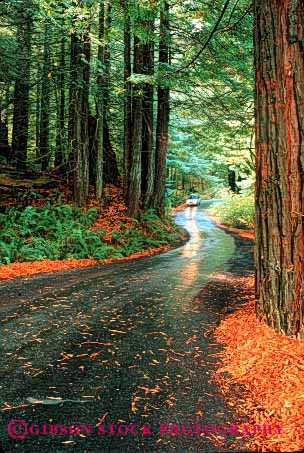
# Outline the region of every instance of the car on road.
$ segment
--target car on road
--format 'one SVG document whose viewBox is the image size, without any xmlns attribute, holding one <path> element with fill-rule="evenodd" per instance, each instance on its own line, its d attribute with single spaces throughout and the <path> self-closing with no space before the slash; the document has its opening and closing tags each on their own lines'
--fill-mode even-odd
<svg viewBox="0 0 304 453">
<path fill-rule="evenodd" d="M 187 206 L 199 206 L 201 202 L 201 199 L 199 195 L 197 194 L 193 194 L 191 195 L 190 195 L 186 202 Z"/>
</svg>

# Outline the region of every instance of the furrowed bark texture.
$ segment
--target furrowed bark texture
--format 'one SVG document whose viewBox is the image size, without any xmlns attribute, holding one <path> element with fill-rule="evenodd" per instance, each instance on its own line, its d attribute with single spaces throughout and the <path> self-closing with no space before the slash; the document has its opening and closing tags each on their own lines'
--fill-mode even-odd
<svg viewBox="0 0 304 453">
<path fill-rule="evenodd" d="M 256 147 L 257 163 L 256 198 L 256 224 L 257 228 L 255 253 L 256 267 L 256 286 L 257 300 L 256 307 L 259 318 L 278 331 L 304 338 L 303 312 L 304 292 L 304 229 L 303 225 L 304 185 L 304 44 L 304 1 L 284 0 L 255 0 L 256 92 Z"/>
</svg>

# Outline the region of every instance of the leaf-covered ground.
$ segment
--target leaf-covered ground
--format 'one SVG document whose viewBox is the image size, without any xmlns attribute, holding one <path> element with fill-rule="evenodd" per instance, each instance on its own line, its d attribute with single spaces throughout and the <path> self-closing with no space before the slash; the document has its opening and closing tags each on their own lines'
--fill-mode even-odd
<svg viewBox="0 0 304 453">
<path fill-rule="evenodd" d="M 89 208 L 85 211 L 73 208 L 67 203 L 68 194 L 64 195 L 64 203 L 49 203 L 43 198 L 32 199 L 30 205 L 22 208 L 13 206 L 5 213 L 0 215 L 0 224 L 1 228 L 0 239 L 0 279 L 14 278 L 19 276 L 89 266 L 99 263 L 109 263 L 116 259 L 122 260 L 150 255 L 168 250 L 171 246 L 175 246 L 187 237 L 183 232 L 176 228 L 170 220 L 158 218 L 153 211 L 143 212 L 138 221 L 128 217 L 127 210 L 122 194 L 122 190 L 112 185 L 107 185 L 104 190 L 103 202 L 101 207 L 92 196 Z"/>
<path fill-rule="evenodd" d="M 276 333 L 263 323 L 257 320 L 255 313 L 254 275 L 243 273 L 240 261 L 240 273 L 237 279 L 230 279 L 231 288 L 230 301 L 226 311 L 226 315 L 216 330 L 217 341 L 224 345 L 224 351 L 219 356 L 221 363 L 217 372 L 214 376 L 222 391 L 224 396 L 240 417 L 247 416 L 251 423 L 259 425 L 258 433 L 246 444 L 251 451 L 278 451 L 282 452 L 303 451 L 304 445 L 303 429 L 304 417 L 304 344 L 303 340 L 293 339 L 281 334 Z M 244 391 L 235 398 L 235 388 L 240 386 Z M 263 426 L 272 428 L 272 433 L 265 434 Z M 213 288 L 213 293 L 218 290 L 220 281 Z M 243 241 L 238 232 L 239 240 L 235 235 L 237 241 Z M 237 303 L 241 304 L 239 309 L 235 310 Z"/>
</svg>

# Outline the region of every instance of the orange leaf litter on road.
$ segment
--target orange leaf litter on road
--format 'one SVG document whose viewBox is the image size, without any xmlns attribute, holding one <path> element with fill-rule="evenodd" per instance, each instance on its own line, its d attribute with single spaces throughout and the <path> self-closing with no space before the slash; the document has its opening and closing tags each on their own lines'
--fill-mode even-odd
<svg viewBox="0 0 304 453">
<path fill-rule="evenodd" d="M 235 406 L 240 415 L 247 415 L 252 424 L 282 425 L 282 434 L 274 433 L 268 436 L 257 435 L 250 440 L 248 445 L 252 450 L 269 451 L 295 451 L 304 449 L 304 341 L 288 337 L 283 334 L 276 333 L 269 327 L 256 319 L 253 296 L 251 301 L 234 313 L 227 316 L 216 330 L 216 336 L 219 342 L 224 344 L 224 351 L 219 354 L 221 361 L 221 366 L 215 377 L 231 405 Z M 245 390 L 244 395 L 237 401 L 232 401 L 229 395 L 229 388 L 234 384 L 240 384 Z M 250 276 L 247 280 L 248 289 L 253 294 L 254 279 Z M 230 377 L 226 377 L 228 371 Z M 225 377 L 221 376 L 225 372 Z"/>
<path fill-rule="evenodd" d="M 0 266 L 0 280 L 14 279 L 14 278 L 49 272 L 57 272 L 76 268 L 87 267 L 95 265 L 107 264 L 120 261 L 126 261 L 146 256 L 149 256 L 169 250 L 173 246 L 165 245 L 158 248 L 147 249 L 133 254 L 127 257 L 117 258 L 108 258 L 101 261 L 90 259 L 83 259 L 77 260 L 78 259 L 65 260 L 47 260 L 31 262 L 12 263 L 7 265 Z"/>
</svg>

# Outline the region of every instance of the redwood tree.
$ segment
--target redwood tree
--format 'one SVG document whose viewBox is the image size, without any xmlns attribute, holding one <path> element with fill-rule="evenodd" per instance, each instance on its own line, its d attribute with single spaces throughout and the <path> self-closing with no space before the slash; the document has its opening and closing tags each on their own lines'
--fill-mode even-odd
<svg viewBox="0 0 304 453">
<path fill-rule="evenodd" d="M 31 9 L 32 9 L 32 4 L 31 0 L 24 0 L 18 5 L 17 14 L 17 52 L 18 64 L 14 90 L 14 108 L 13 123 L 12 144 L 13 152 L 16 157 L 17 168 L 23 169 L 26 168 L 27 160 L 28 135 L 29 115 L 30 93 L 30 76 L 32 35 L 33 21 Z"/>
<path fill-rule="evenodd" d="M 58 77 L 57 111 L 57 123 L 56 140 L 55 163 L 55 168 L 59 167 L 59 171 L 62 172 L 63 168 L 62 167 L 63 163 L 66 159 L 65 153 L 66 151 L 66 133 L 65 129 L 66 109 L 66 96 L 65 87 L 66 83 L 65 68 L 66 63 L 65 60 L 66 42 L 66 38 L 64 34 L 60 41 L 60 69 Z"/>
<path fill-rule="evenodd" d="M 139 206 L 141 194 L 141 165 L 143 118 L 143 98 L 141 92 L 142 86 L 139 84 L 133 87 L 132 106 L 132 134 L 130 156 L 130 168 L 128 192 L 128 199 L 129 215 L 133 217 L 137 217 L 139 210 Z M 142 71 L 143 59 L 143 46 L 139 39 L 135 34 L 134 41 L 134 73 L 139 75 Z"/>
<path fill-rule="evenodd" d="M 87 201 L 89 185 L 89 132 L 88 128 L 89 108 L 89 92 L 90 70 L 90 40 L 88 32 L 83 32 L 79 34 L 75 32 L 71 34 L 71 66 L 70 95 L 69 118 L 69 142 L 70 150 L 69 161 L 71 170 L 73 175 L 74 193 L 74 200 L 76 205 L 81 206 L 85 206 Z"/>
<path fill-rule="evenodd" d="M 256 199 L 256 223 L 257 227 L 255 256 L 256 266 L 257 314 L 270 326 L 289 335 L 304 337 L 303 310 L 304 294 L 304 228 L 303 224 L 304 186 L 304 79 L 304 5 L 303 1 L 289 0 L 255 0 L 255 8 L 256 118 L 256 144 L 257 166 Z"/>
<path fill-rule="evenodd" d="M 39 153 L 41 165 L 41 170 L 46 170 L 48 166 L 50 159 L 49 138 L 50 130 L 50 119 L 49 112 L 50 114 L 51 91 L 51 80 L 49 75 L 50 69 L 50 26 L 48 17 L 45 21 L 44 32 L 44 45 L 43 68 L 42 75 L 41 98 L 40 119 L 39 123 L 40 127 L 39 146 Z"/>
<path fill-rule="evenodd" d="M 129 178 L 130 174 L 131 144 L 132 118 L 132 86 L 129 80 L 132 72 L 131 53 L 131 19 L 129 13 L 129 0 L 122 0 L 122 4 L 124 13 L 124 154 L 123 158 L 124 170 L 124 192 L 126 200 L 128 195 Z"/>
<path fill-rule="evenodd" d="M 153 145 L 154 125 L 154 86 L 150 83 L 144 83 L 143 88 L 143 96 L 142 107 L 143 111 L 142 150 L 142 179 L 141 188 L 145 206 L 149 206 L 154 188 L 155 164 L 155 158 Z M 147 35 L 146 39 L 143 45 L 143 73 L 152 76 L 154 73 L 154 19 L 144 21 L 143 25 Z"/>
<path fill-rule="evenodd" d="M 166 163 L 168 144 L 169 133 L 170 97 L 170 92 L 169 87 L 165 86 L 162 81 L 158 88 L 157 124 L 156 135 L 155 160 L 156 165 L 155 174 L 155 184 L 153 200 L 153 204 L 155 208 L 161 216 L 164 212 L 164 206 L 166 182 L 167 170 Z M 170 34 L 169 23 L 169 4 L 165 1 L 162 7 L 160 18 L 160 31 L 159 54 L 159 69 L 169 64 L 170 60 L 169 45 Z"/>
</svg>

